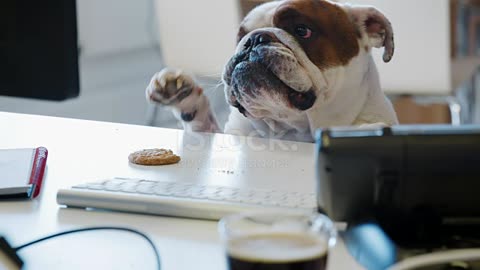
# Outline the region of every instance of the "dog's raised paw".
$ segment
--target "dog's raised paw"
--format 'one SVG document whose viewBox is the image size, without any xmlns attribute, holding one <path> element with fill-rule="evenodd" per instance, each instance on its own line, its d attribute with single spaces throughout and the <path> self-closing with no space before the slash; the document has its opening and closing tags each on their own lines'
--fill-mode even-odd
<svg viewBox="0 0 480 270">
<path fill-rule="evenodd" d="M 186 74 L 181 70 L 177 69 L 165 68 L 153 76 L 146 90 L 146 97 L 148 101 L 165 105 L 174 105 L 179 103 L 192 94 L 201 94 L 201 88 L 198 87 L 192 77 Z"/>
</svg>

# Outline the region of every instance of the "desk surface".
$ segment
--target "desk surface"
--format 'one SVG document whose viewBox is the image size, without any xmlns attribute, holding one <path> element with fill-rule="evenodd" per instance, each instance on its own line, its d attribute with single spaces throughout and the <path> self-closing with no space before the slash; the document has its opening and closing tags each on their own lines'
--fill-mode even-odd
<svg viewBox="0 0 480 270">
<path fill-rule="evenodd" d="M 168 129 L 9 113 L 0 112 L 0 148 L 19 148 L 45 146 L 49 151 L 44 187 L 39 198 L 32 201 L 0 202 L 0 234 L 4 235 L 16 246 L 55 232 L 89 226 L 119 226 L 137 229 L 149 235 L 159 249 L 164 270 L 185 270 L 198 269 L 221 270 L 226 268 L 223 252 L 217 233 L 217 222 L 102 211 L 91 211 L 61 208 L 55 201 L 57 189 L 92 180 L 115 176 L 134 177 L 175 181 L 192 181 L 241 187 L 247 185 L 262 188 L 270 188 L 273 180 L 277 188 L 304 191 L 312 190 L 314 186 L 314 144 L 273 141 L 219 134 L 196 134 L 188 135 L 181 131 Z M 20 254 L 26 262 L 26 269 L 154 269 L 154 257 L 147 244 L 135 236 L 116 232 L 92 232 L 74 235 L 36 245 L 24 250 Z M 143 167 L 129 164 L 127 157 L 130 152 L 140 149 L 155 147 L 170 148 L 183 157 L 181 164 L 167 167 Z M 332 254 L 329 269 L 361 269 L 347 253 L 341 242 Z"/>
</svg>

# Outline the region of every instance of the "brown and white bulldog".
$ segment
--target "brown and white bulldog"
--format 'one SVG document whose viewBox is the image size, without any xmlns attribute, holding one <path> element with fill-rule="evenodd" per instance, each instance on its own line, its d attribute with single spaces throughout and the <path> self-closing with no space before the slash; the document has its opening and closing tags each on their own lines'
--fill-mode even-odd
<svg viewBox="0 0 480 270">
<path fill-rule="evenodd" d="M 390 62 L 394 52 L 393 30 L 389 20 L 379 11 L 373 7 L 342 4 L 327 0 L 285 0 L 266 3 L 252 10 L 242 22 L 238 34 L 238 44 L 235 53 L 224 69 L 222 78 L 227 102 L 233 107 L 224 129 L 225 133 L 303 141 L 312 141 L 316 129 L 334 126 L 397 125 L 397 118 L 390 102 L 381 90 L 378 73 L 371 54 L 372 47 L 385 47 L 383 61 Z M 187 131 L 221 132 L 208 101 L 202 90 L 192 78 L 180 70 L 165 69 L 153 76 L 146 92 L 147 99 L 156 103 L 169 106 Z"/>
</svg>

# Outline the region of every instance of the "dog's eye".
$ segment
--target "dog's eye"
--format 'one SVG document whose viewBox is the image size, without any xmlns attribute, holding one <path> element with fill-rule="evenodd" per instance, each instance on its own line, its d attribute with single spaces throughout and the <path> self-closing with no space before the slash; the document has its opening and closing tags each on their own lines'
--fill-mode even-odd
<svg viewBox="0 0 480 270">
<path fill-rule="evenodd" d="M 312 30 L 306 26 L 304 25 L 298 25 L 295 29 L 295 34 L 300 37 L 304 39 L 307 39 L 311 37 L 312 35 Z"/>
</svg>

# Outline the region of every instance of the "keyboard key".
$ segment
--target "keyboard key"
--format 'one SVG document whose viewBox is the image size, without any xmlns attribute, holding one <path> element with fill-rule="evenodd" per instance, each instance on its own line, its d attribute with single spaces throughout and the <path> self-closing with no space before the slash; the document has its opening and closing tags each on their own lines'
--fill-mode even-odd
<svg viewBox="0 0 480 270">
<path fill-rule="evenodd" d="M 171 191 L 173 196 L 184 197 L 189 197 L 190 193 L 191 193 L 190 189 L 186 188 L 182 186 L 178 187 L 174 187 L 170 189 L 170 193 Z"/>
<path fill-rule="evenodd" d="M 245 198 L 237 196 L 238 195 L 234 195 L 230 197 L 225 199 L 226 203 L 227 202 L 242 203 Z"/>
<path fill-rule="evenodd" d="M 286 199 L 287 197 L 287 195 L 285 193 L 281 192 L 273 192 L 275 193 L 271 193 L 268 195 L 268 199 L 271 200 L 278 201 L 282 201 Z"/>
<path fill-rule="evenodd" d="M 173 183 L 167 182 L 158 182 L 154 184 L 154 187 L 160 189 L 169 189 L 173 187 L 174 185 Z"/>
<path fill-rule="evenodd" d="M 156 195 L 167 196 L 172 195 L 173 193 L 171 190 L 170 185 L 155 185 L 154 188 L 154 192 Z"/>
<path fill-rule="evenodd" d="M 114 185 L 106 184 L 108 185 L 104 185 L 104 190 L 109 191 L 119 191 L 121 190 L 121 186 L 119 185 Z"/>
<path fill-rule="evenodd" d="M 281 205 L 279 201 L 275 200 L 274 200 L 267 199 L 263 201 L 262 204 L 262 205 L 275 206 L 279 206 Z"/>
<path fill-rule="evenodd" d="M 218 196 L 217 193 L 221 190 L 217 187 L 206 187 L 203 192 L 206 196 L 209 199 L 218 200 Z"/>
<path fill-rule="evenodd" d="M 110 179 L 112 180 L 107 180 L 102 184 L 107 185 L 121 185 L 127 182 L 131 182 L 132 181 L 117 179 Z"/>
<path fill-rule="evenodd" d="M 154 185 L 149 183 L 148 184 L 142 183 L 137 186 L 137 192 L 143 194 L 154 194 Z"/>
<path fill-rule="evenodd" d="M 252 197 L 254 193 L 252 190 L 240 190 L 236 192 L 236 196 L 240 198 L 243 198 L 248 199 Z"/>
<path fill-rule="evenodd" d="M 87 187 L 87 189 L 94 190 L 103 190 L 104 188 L 105 187 L 101 184 L 88 184 Z"/>
<path fill-rule="evenodd" d="M 268 197 L 269 199 L 270 194 L 268 191 L 258 190 L 259 191 L 252 192 L 252 196 L 250 198 L 249 202 L 256 204 L 263 204 L 264 200 L 265 202 Z"/>
<path fill-rule="evenodd" d="M 246 203 L 255 204 L 262 205 L 264 203 L 265 199 L 260 197 L 251 197 L 250 199 L 246 201 Z"/>
<path fill-rule="evenodd" d="M 72 188 L 77 189 L 88 189 L 88 185 L 86 184 L 80 184 L 78 185 L 72 186 Z"/>
<path fill-rule="evenodd" d="M 227 199 L 231 197 L 239 191 L 237 189 L 229 188 L 219 188 L 219 192 L 218 190 L 217 195 L 220 198 Z"/>
<path fill-rule="evenodd" d="M 134 193 L 138 191 L 136 191 L 137 185 L 137 183 L 135 182 L 127 182 L 120 185 L 120 191 L 126 192 L 129 193 Z"/>
<path fill-rule="evenodd" d="M 205 191 L 205 187 L 193 187 L 191 190 L 191 194 L 189 195 L 193 198 L 198 199 L 207 199 L 207 196 L 204 191 Z"/>
<path fill-rule="evenodd" d="M 297 199 L 298 200 L 290 200 L 286 201 L 286 206 L 292 207 L 295 208 L 302 207 L 303 204 L 302 201 Z"/>
</svg>

